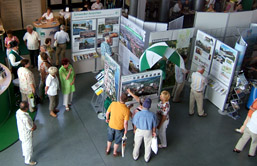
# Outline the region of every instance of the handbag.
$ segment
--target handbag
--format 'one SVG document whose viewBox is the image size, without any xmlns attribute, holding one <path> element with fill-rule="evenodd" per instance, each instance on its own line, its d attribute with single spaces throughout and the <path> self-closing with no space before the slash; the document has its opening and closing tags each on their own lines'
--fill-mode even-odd
<svg viewBox="0 0 257 166">
<path fill-rule="evenodd" d="M 154 153 L 157 154 L 158 150 L 158 143 L 156 135 L 155 137 L 152 137 L 152 139 L 151 148 Z"/>
<path fill-rule="evenodd" d="M 57 44 L 57 40 L 55 40 L 54 45 L 54 47 L 57 47 L 58 43 Z"/>
<path fill-rule="evenodd" d="M 29 94 L 28 96 L 29 100 L 29 104 L 30 103 L 32 108 L 36 107 L 35 106 L 35 100 L 33 92 L 32 94 Z"/>
</svg>

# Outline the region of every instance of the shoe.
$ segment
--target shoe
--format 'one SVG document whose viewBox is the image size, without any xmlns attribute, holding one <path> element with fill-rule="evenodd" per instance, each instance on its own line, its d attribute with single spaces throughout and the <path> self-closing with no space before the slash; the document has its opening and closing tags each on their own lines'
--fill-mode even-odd
<svg viewBox="0 0 257 166">
<path fill-rule="evenodd" d="M 136 162 L 138 159 L 138 157 L 134 158 L 133 156 L 133 158 Z"/>
<path fill-rule="evenodd" d="M 70 108 L 68 107 L 65 108 L 66 111 L 70 111 Z"/>
<path fill-rule="evenodd" d="M 240 153 L 241 151 L 235 148 L 234 147 L 233 152 Z"/>
<path fill-rule="evenodd" d="M 243 132 L 239 129 L 235 129 L 235 131 L 242 134 Z"/>
<path fill-rule="evenodd" d="M 150 159 L 144 161 L 147 163 L 148 163 Z"/>
<path fill-rule="evenodd" d="M 190 114 L 190 113 L 187 115 L 192 116 L 194 115 L 194 113 Z"/>
<path fill-rule="evenodd" d="M 50 114 L 51 116 L 56 118 L 57 116 L 54 112 L 50 112 Z"/>
<path fill-rule="evenodd" d="M 116 157 L 121 156 L 121 152 L 116 152 L 116 154 L 113 153 L 113 156 Z"/>
<path fill-rule="evenodd" d="M 160 144 L 158 144 L 158 148 L 162 149 L 160 148 L 166 148 L 168 146 L 164 146 Z"/>
<path fill-rule="evenodd" d="M 105 151 L 106 155 L 109 155 L 110 154 L 110 150 L 108 151 L 107 152 L 107 147 Z"/>
<path fill-rule="evenodd" d="M 200 117 L 205 117 L 209 114 L 205 113 L 202 115 L 197 115 Z"/>
<path fill-rule="evenodd" d="M 59 112 L 58 108 L 57 110 L 56 108 L 53 112 L 56 114 Z"/>
<path fill-rule="evenodd" d="M 31 165 L 32 166 L 37 164 L 37 162 L 33 161 L 28 162 L 30 163 L 24 163 L 27 165 Z"/>
<path fill-rule="evenodd" d="M 248 154 L 248 157 L 255 157 L 255 155 L 252 155 Z"/>
</svg>

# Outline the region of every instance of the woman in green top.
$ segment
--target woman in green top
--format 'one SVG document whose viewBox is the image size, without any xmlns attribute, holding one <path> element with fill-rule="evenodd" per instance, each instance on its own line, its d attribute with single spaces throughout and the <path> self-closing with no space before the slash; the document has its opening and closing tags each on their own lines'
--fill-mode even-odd
<svg viewBox="0 0 257 166">
<path fill-rule="evenodd" d="M 69 106 L 71 106 L 72 96 L 73 98 L 73 92 L 75 91 L 75 87 L 74 83 L 75 79 L 75 75 L 73 67 L 70 65 L 70 61 L 66 58 L 65 57 L 62 61 L 62 65 L 60 69 L 59 70 L 59 75 L 61 84 L 61 88 L 63 95 L 63 105 L 65 106 L 66 110 L 66 111 L 70 111 Z"/>
</svg>

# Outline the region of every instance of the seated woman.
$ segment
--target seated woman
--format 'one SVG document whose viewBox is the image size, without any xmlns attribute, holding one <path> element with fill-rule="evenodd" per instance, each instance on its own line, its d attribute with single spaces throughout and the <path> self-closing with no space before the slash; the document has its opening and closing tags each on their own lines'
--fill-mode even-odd
<svg viewBox="0 0 257 166">
<path fill-rule="evenodd" d="M 47 12 L 43 14 L 41 18 L 39 20 L 47 19 L 45 20 L 49 21 L 53 21 L 54 19 L 54 18 L 51 8 L 48 7 L 47 10 Z"/>
</svg>

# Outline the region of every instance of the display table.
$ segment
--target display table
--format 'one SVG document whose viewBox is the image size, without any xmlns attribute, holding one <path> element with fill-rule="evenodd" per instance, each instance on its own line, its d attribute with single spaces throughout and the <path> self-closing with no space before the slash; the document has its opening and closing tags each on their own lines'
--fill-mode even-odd
<svg viewBox="0 0 257 166">
<path fill-rule="evenodd" d="M 1 43 L 2 49 L 4 52 L 4 36 L 5 30 L 4 30 L 1 18 L 0 19 L 0 33 Z"/>
<path fill-rule="evenodd" d="M 7 119 L 9 115 L 11 110 L 10 109 L 9 95 L 8 88 L 11 82 L 11 80 L 12 76 L 10 71 L 7 67 L 0 63 L 0 66 L 5 69 L 6 77 L 4 79 L 0 79 L 0 107 L 1 105 L 0 114 L 0 125 Z"/>
<path fill-rule="evenodd" d="M 54 35 L 59 29 L 60 24 L 59 21 L 55 20 L 51 22 L 49 21 L 37 21 L 33 22 L 33 26 L 37 29 L 36 30 L 38 33 L 40 37 L 41 43 L 41 45 L 44 45 L 45 43 L 45 39 L 47 38 L 51 38 L 52 40 L 52 46 L 53 48 L 54 39 Z"/>
</svg>

